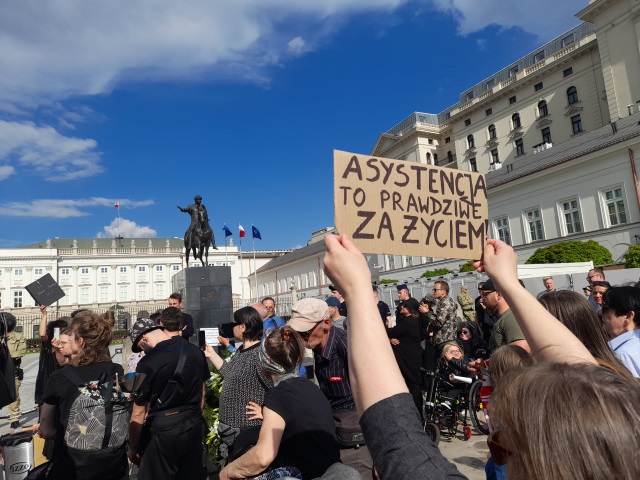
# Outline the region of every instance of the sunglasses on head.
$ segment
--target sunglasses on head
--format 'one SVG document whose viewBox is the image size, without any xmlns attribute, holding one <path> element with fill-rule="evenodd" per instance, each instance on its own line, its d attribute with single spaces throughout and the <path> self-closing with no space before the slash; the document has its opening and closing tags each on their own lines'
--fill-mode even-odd
<svg viewBox="0 0 640 480">
<path fill-rule="evenodd" d="M 501 466 L 506 464 L 508 458 L 512 453 L 505 447 L 499 443 L 499 430 L 495 430 L 491 432 L 487 439 L 487 444 L 489 448 L 492 457 L 496 465 Z"/>
</svg>

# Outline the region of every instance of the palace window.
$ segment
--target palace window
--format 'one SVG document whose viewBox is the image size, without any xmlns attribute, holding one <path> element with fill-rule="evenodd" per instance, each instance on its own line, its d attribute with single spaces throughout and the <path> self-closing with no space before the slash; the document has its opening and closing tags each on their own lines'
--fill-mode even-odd
<svg viewBox="0 0 640 480">
<path fill-rule="evenodd" d="M 502 241 L 511 246 L 511 238 L 510 231 L 508 223 L 508 217 L 504 217 L 495 220 L 494 225 L 497 237 Z"/>
<path fill-rule="evenodd" d="M 526 224 L 527 222 L 529 236 L 531 241 L 544 240 L 544 231 L 540 208 L 536 208 L 525 212 Z"/>
<path fill-rule="evenodd" d="M 544 117 L 548 115 L 549 114 L 548 109 L 547 103 L 545 100 L 541 100 L 538 104 L 538 107 L 539 117 Z"/>
<path fill-rule="evenodd" d="M 564 223 L 565 229 L 567 234 L 579 233 L 583 231 L 582 228 L 579 207 L 577 198 L 561 201 L 562 214 L 564 219 Z"/>
<path fill-rule="evenodd" d="M 606 215 L 608 220 L 609 226 L 614 226 L 627 223 L 626 207 L 622 187 L 616 187 L 605 191 L 603 193 L 604 202 L 606 210 Z"/>
</svg>

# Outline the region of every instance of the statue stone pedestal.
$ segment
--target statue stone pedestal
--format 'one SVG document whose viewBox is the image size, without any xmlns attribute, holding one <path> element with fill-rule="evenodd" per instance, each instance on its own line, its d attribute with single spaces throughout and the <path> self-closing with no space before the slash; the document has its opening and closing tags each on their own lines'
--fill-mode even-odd
<svg viewBox="0 0 640 480">
<path fill-rule="evenodd" d="M 231 282 L 231 270 L 229 266 L 208 266 L 206 267 L 192 267 L 183 269 L 172 277 L 172 284 L 173 292 L 179 292 L 183 297 L 182 309 L 193 317 L 196 334 L 193 338 L 197 341 L 197 332 L 202 328 L 216 327 L 223 323 L 227 323 L 232 321 L 233 308 Z"/>
</svg>

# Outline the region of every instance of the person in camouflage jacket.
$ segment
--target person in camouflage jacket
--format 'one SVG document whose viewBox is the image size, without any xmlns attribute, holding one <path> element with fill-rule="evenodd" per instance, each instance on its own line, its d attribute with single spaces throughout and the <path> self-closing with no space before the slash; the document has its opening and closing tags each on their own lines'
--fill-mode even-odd
<svg viewBox="0 0 640 480">
<path fill-rule="evenodd" d="M 435 331 L 433 342 L 434 346 L 440 351 L 446 342 L 456 340 L 457 336 L 457 305 L 454 299 L 448 296 L 449 292 L 449 286 L 447 282 L 443 281 L 439 281 L 434 284 L 433 292 L 435 297 L 438 302 L 436 309 L 435 316 L 431 323 Z"/>
</svg>

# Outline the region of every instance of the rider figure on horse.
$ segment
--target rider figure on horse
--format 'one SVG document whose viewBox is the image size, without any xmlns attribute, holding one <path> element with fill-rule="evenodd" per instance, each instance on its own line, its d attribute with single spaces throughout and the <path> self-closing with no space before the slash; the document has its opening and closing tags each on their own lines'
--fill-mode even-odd
<svg viewBox="0 0 640 480">
<path fill-rule="evenodd" d="M 208 214 L 206 208 L 202 203 L 202 198 L 199 194 L 194 197 L 195 203 L 186 208 L 176 207 L 182 212 L 189 213 L 191 217 L 191 223 L 185 234 L 185 246 L 188 251 L 196 246 L 201 247 L 198 240 L 203 234 L 211 231 L 209 224 Z M 211 236 L 211 240 L 213 248 L 217 248 L 215 244 L 215 240 L 212 233 Z"/>
</svg>

